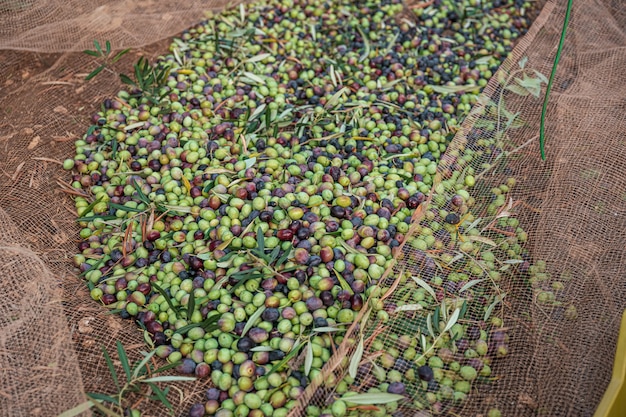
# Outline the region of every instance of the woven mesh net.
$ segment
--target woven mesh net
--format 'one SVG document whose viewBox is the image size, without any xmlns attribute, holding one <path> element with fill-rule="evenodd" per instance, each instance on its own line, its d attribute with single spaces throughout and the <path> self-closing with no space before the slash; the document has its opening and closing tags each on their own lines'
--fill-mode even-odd
<svg viewBox="0 0 626 417">
<path fill-rule="evenodd" d="M 531 29 L 494 76 L 453 141 L 437 176 L 440 185 L 462 167 L 461 157 L 471 152 L 485 154 L 472 162 L 477 184 L 471 192 L 477 203 L 470 210 L 475 219 L 488 211 L 494 188 L 515 177 L 517 184 L 506 192 L 506 204 L 498 209 L 512 213 L 528 234 L 526 252 L 533 267 L 526 274 L 508 275 L 498 284 L 503 296 L 493 308 L 504 309 L 508 355 L 491 363 L 493 381 L 476 386 L 458 415 L 479 415 L 494 407 L 508 415 L 591 416 L 610 379 L 620 319 L 626 300 L 624 281 L 626 213 L 626 177 L 622 167 L 626 152 L 623 134 L 626 129 L 626 87 L 621 81 L 621 70 L 626 67 L 626 13 L 619 1 L 575 1 L 563 53 L 548 107 L 546 161 L 539 159 L 538 134 L 542 100 L 530 95 L 522 97 L 502 88 L 510 77 L 518 75 L 522 59 L 526 68 L 549 75 L 560 36 L 566 1 L 546 1 Z M 13 0 L 0 4 L 0 300 L 0 414 L 9 416 L 56 415 L 85 401 L 84 392 L 107 392 L 112 382 L 103 359 L 101 345 L 113 352 L 119 339 L 134 360 L 146 349 L 141 330 L 111 314 L 89 298 L 88 290 L 70 262 L 79 238 L 71 199 L 63 192 L 69 177 L 58 162 L 72 156 L 74 140 L 81 136 L 98 104 L 121 89 L 116 73 L 127 69 L 138 56 L 156 57 L 168 47 L 169 37 L 204 18 L 204 10 L 225 7 L 225 2 L 185 2 L 175 5 L 152 2 L 66 2 Z M 308 405 L 323 407 L 336 395 L 333 384 L 324 384 L 332 376 L 337 380 L 346 375 L 361 333 L 365 340 L 363 357 L 378 358 L 377 351 L 408 348 L 393 335 L 424 333 L 425 314 L 415 311 L 392 312 L 403 293 L 397 287 L 419 289 L 409 274 L 431 279 L 440 273 L 424 263 L 439 256 L 405 245 L 397 254 L 397 262 L 382 281 L 384 288 L 395 288 L 383 301 L 391 319 L 385 324 L 374 322 L 367 330 L 353 325 L 335 360 L 331 360 L 305 392 L 291 415 L 302 415 Z M 91 82 L 83 78 L 93 67 L 93 60 L 79 51 L 92 46 L 93 39 L 109 39 L 118 48 L 133 48 L 133 52 Z M 178 416 L 185 414 L 192 403 L 200 401 L 209 383 L 178 384 L 181 395 L 169 396 Z M 412 232 L 417 232 L 430 208 L 455 193 L 436 183 L 430 194 L 431 203 L 414 217 Z M 524 124 L 501 133 L 502 104 L 510 114 L 518 114 Z M 353 387 L 357 390 L 368 388 L 372 366 L 363 361 Z M 490 224 L 494 238 L 511 232 L 511 224 Z M 504 151 L 491 154 L 480 141 L 496 140 Z M 144 404 L 147 415 L 166 415 L 163 409 Z M 484 311 L 468 311 L 466 319 L 480 322 Z M 472 289 L 477 295 L 486 282 L 479 282 Z"/>
</svg>

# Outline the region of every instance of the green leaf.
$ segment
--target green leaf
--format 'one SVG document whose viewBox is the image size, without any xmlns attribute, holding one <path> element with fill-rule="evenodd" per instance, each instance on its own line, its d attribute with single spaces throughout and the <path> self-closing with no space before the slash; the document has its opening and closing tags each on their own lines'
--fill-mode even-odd
<svg viewBox="0 0 626 417">
<path fill-rule="evenodd" d="M 122 83 L 132 86 L 137 87 L 137 85 L 135 81 L 134 81 L 129 77 L 125 74 L 120 74 L 120 79 Z"/>
<path fill-rule="evenodd" d="M 132 375 L 133 379 L 135 379 L 139 376 L 139 372 L 144 368 L 150 359 L 151 358 L 155 355 L 156 351 L 154 350 L 146 354 L 146 355 L 142 361 L 137 364 L 134 368 Z"/>
<path fill-rule="evenodd" d="M 520 68 L 520 69 L 524 69 L 527 62 L 528 61 L 528 57 L 526 55 L 519 60 L 518 64 Z"/>
<path fill-rule="evenodd" d="M 541 79 L 528 77 L 525 73 L 522 79 L 516 78 L 515 77 L 515 81 L 520 85 L 528 90 L 531 94 L 537 98 L 539 97 L 541 90 Z"/>
<path fill-rule="evenodd" d="M 127 48 L 117 53 L 114 57 L 111 62 L 114 63 L 118 61 L 120 59 L 127 53 L 130 51 L 130 48 Z"/>
<path fill-rule="evenodd" d="M 431 337 L 435 338 L 435 334 L 433 329 L 432 318 L 432 314 L 428 314 L 427 319 L 427 327 L 428 331 L 431 336 Z"/>
<path fill-rule="evenodd" d="M 263 231 L 261 227 L 260 226 L 257 230 L 257 246 L 258 250 L 262 253 L 264 253 L 265 248 L 264 245 L 264 236 Z"/>
<path fill-rule="evenodd" d="M 108 367 L 114 383 L 118 391 L 122 388 L 120 386 L 119 383 L 117 373 L 108 352 L 104 346 L 102 346 L 103 353 L 107 366 Z"/>
<path fill-rule="evenodd" d="M 121 417 L 117 413 L 111 410 L 100 403 L 96 401 L 94 402 L 93 403 L 94 407 L 103 414 L 109 417 Z"/>
<path fill-rule="evenodd" d="M 130 382 L 132 374 L 131 371 L 129 364 L 128 358 L 123 346 L 120 341 L 117 341 L 116 343 L 118 355 L 120 361 L 125 374 L 126 374 L 127 378 L 127 382 Z"/>
<path fill-rule="evenodd" d="M 245 165 L 245 169 L 248 169 L 252 167 L 256 164 L 256 157 L 251 157 L 253 158 L 249 158 L 244 161 Z"/>
<path fill-rule="evenodd" d="M 345 331 L 345 329 L 338 328 L 334 327 L 326 326 L 320 326 L 322 327 L 317 327 L 312 329 L 312 332 L 327 333 L 341 331 Z"/>
<path fill-rule="evenodd" d="M 417 311 L 422 310 L 425 308 L 420 304 L 409 304 L 405 305 L 402 305 L 397 307 L 394 311 L 394 312 L 409 311 Z"/>
<path fill-rule="evenodd" d="M 84 50 L 83 53 L 84 53 L 91 56 L 95 57 L 99 57 L 100 56 L 97 51 L 88 50 Z"/>
<path fill-rule="evenodd" d="M 186 381 L 195 381 L 196 379 L 195 377 L 177 376 L 156 376 L 158 377 L 153 377 L 142 380 L 141 382 L 147 383 L 154 382 L 165 382 Z"/>
<path fill-rule="evenodd" d="M 215 181 L 211 180 L 212 181 L 209 181 L 205 187 L 204 186 L 203 192 L 208 193 L 215 185 Z"/>
<path fill-rule="evenodd" d="M 421 287 L 428 292 L 435 301 L 437 300 L 437 297 L 435 292 L 431 286 L 423 280 L 415 276 L 412 276 L 412 279 Z"/>
<path fill-rule="evenodd" d="M 272 56 L 272 54 L 268 53 L 262 53 L 249 58 L 244 62 L 252 63 L 261 61 L 267 58 Z"/>
<path fill-rule="evenodd" d="M 468 240 L 475 242 L 479 242 L 490 246 L 496 247 L 497 245 L 494 241 L 486 237 L 477 235 L 476 236 L 472 235 L 468 235 L 470 236 L 467 236 Z"/>
<path fill-rule="evenodd" d="M 491 55 L 487 55 L 479 58 L 474 61 L 475 65 L 479 65 L 488 64 L 490 61 L 492 57 Z"/>
<path fill-rule="evenodd" d="M 272 251 L 267 258 L 269 264 L 273 264 L 275 262 L 279 255 L 281 250 L 280 246 L 276 246 Z"/>
<path fill-rule="evenodd" d="M 140 213 L 146 211 L 144 210 L 127 206 L 119 204 L 113 203 L 109 203 L 109 207 L 118 210 L 122 210 L 127 212 L 131 212 Z"/>
<path fill-rule="evenodd" d="M 334 108 L 339 102 L 340 97 L 346 93 L 347 91 L 351 91 L 346 87 L 343 87 L 331 96 L 328 100 L 325 105 L 325 108 L 329 109 L 330 108 Z"/>
<path fill-rule="evenodd" d="M 83 403 L 82 403 L 77 406 L 62 413 L 57 416 L 59 417 L 74 417 L 90 409 L 95 404 L 91 401 L 87 401 Z"/>
<path fill-rule="evenodd" d="M 250 349 L 250 351 L 257 352 L 270 352 L 274 350 L 274 349 L 269 346 L 257 346 L 255 347 Z"/>
<path fill-rule="evenodd" d="M 195 309 L 195 296 L 193 290 L 189 295 L 188 303 L 187 308 L 187 320 L 190 320 Z"/>
<path fill-rule="evenodd" d="M 549 81 L 547 77 L 537 70 L 533 70 L 533 71 L 536 75 L 543 83 L 548 84 Z"/>
<path fill-rule="evenodd" d="M 340 398 L 344 401 L 361 405 L 368 405 L 385 404 L 390 403 L 395 401 L 399 401 L 405 398 L 404 396 L 399 394 L 383 393 L 361 393 L 363 394 L 349 395 L 345 395 Z"/>
<path fill-rule="evenodd" d="M 81 210 L 79 214 L 82 216 L 83 214 L 86 215 L 94 208 L 96 204 L 97 204 L 102 200 L 100 199 L 102 198 L 98 199 L 89 204 L 88 206 Z"/>
<path fill-rule="evenodd" d="M 427 348 L 427 342 L 426 338 L 424 334 L 421 334 L 420 337 L 421 347 L 423 352 L 426 352 Z"/>
<path fill-rule="evenodd" d="M 80 274 L 79 276 L 84 276 L 90 271 L 92 271 L 98 268 L 104 263 L 105 259 L 106 258 L 102 257 L 95 264 L 85 271 Z"/>
<path fill-rule="evenodd" d="M 112 220 L 117 219 L 117 217 L 113 215 L 93 215 L 95 216 L 92 216 L 80 217 L 75 220 L 78 222 L 88 221 L 87 222 L 99 219 L 106 221 L 107 220 Z"/>
<path fill-rule="evenodd" d="M 494 302 L 488 306 L 488 307 L 485 313 L 484 320 L 485 321 L 487 321 L 496 305 L 501 302 L 505 298 L 506 294 L 507 293 L 502 293 L 504 294 L 498 294 L 495 298 Z"/>
<path fill-rule="evenodd" d="M 304 372 L 307 377 L 311 369 L 313 358 L 313 353 L 312 349 L 311 342 L 309 341 L 306 346 L 305 351 Z"/>
<path fill-rule="evenodd" d="M 117 399 L 105 394 L 99 393 L 86 393 L 86 396 L 94 402 L 94 400 L 108 402 L 114 404 L 119 405 L 119 403 Z"/>
<path fill-rule="evenodd" d="M 364 52 L 359 58 L 359 62 L 362 62 L 369 57 L 370 53 L 370 46 L 369 37 L 364 34 L 362 30 L 359 26 L 355 26 L 360 35 L 364 44 Z"/>
<path fill-rule="evenodd" d="M 523 97 L 528 96 L 530 93 L 527 89 L 518 85 L 514 84 L 511 84 L 506 87 L 506 91 L 507 90 L 511 91 L 516 94 Z"/>
<path fill-rule="evenodd" d="M 502 263 L 507 264 L 519 264 L 524 262 L 524 260 L 518 259 L 510 259 L 502 262 Z"/>
<path fill-rule="evenodd" d="M 250 316 L 250 317 L 246 323 L 242 331 L 241 336 L 241 337 L 245 336 L 250 329 L 258 319 L 259 319 L 266 307 L 264 305 L 260 307 Z"/>
<path fill-rule="evenodd" d="M 266 378 L 273 373 L 279 370 L 289 362 L 292 358 L 296 356 L 299 351 L 304 345 L 299 339 L 289 353 L 277 364 L 272 367 L 262 378 Z"/>
<path fill-rule="evenodd" d="M 464 318 L 466 313 L 468 309 L 468 304 L 466 300 L 464 300 L 460 311 L 459 318 L 462 319 Z"/>
<path fill-rule="evenodd" d="M 459 289 L 459 294 L 469 289 L 474 286 L 483 281 L 485 281 L 485 279 L 475 279 L 469 281 L 465 284 Z"/>
<path fill-rule="evenodd" d="M 456 308 L 450 317 L 442 333 L 444 333 L 451 329 L 453 325 L 457 322 L 460 312 L 460 308 Z"/>
<path fill-rule="evenodd" d="M 108 39 L 105 43 L 106 49 L 106 54 L 109 55 L 111 51 L 111 44 L 109 40 Z"/>
<path fill-rule="evenodd" d="M 88 136 L 92 134 L 96 129 L 99 129 L 99 126 L 95 125 L 90 125 L 86 132 L 86 136 Z"/>
<path fill-rule="evenodd" d="M 451 93 L 466 92 L 470 92 L 479 91 L 481 87 L 478 85 L 451 85 L 453 86 L 447 85 L 443 86 L 437 85 L 428 85 L 434 92 L 441 93 Z"/>
<path fill-rule="evenodd" d="M 152 371 L 152 374 L 158 374 L 167 371 L 176 367 L 182 363 L 183 362 L 177 361 L 179 362 L 173 362 L 158 368 Z"/>
<path fill-rule="evenodd" d="M 115 160 L 116 156 L 118 148 L 118 142 L 116 138 L 114 137 L 111 142 L 112 151 L 111 158 Z"/>
<path fill-rule="evenodd" d="M 266 83 L 262 78 L 255 74 L 250 72 L 244 72 L 243 75 L 256 83 L 263 85 L 267 84 Z"/>
<path fill-rule="evenodd" d="M 143 192 L 140 185 L 138 184 L 136 180 L 133 179 L 132 184 L 137 192 L 138 196 L 138 197 L 141 201 L 147 205 L 151 205 L 151 201 Z"/>
<path fill-rule="evenodd" d="M 337 270 L 333 268 L 333 270 L 338 279 L 339 283 L 343 290 L 347 291 L 351 294 L 353 295 L 354 293 L 351 287 L 343 277 Z"/>
<path fill-rule="evenodd" d="M 358 344 L 356 349 L 350 361 L 349 368 L 349 374 L 352 378 L 356 378 L 358 370 L 359 365 L 361 361 L 364 351 L 364 343 L 363 336 L 361 333 L 361 337 Z"/>
<path fill-rule="evenodd" d="M 159 388 L 156 384 L 149 382 L 148 383 L 148 384 L 151 388 L 157 397 L 169 410 L 173 410 L 171 403 L 167 400 L 166 393 Z"/>
<path fill-rule="evenodd" d="M 285 249 L 281 257 L 276 260 L 276 266 L 280 266 L 284 264 L 290 256 L 291 254 L 292 245 L 290 243 L 288 247 L 286 250 Z"/>
<path fill-rule="evenodd" d="M 96 40 L 94 40 L 94 45 L 96 49 L 100 56 L 102 56 L 104 55 L 100 45 L 98 41 Z"/>
<path fill-rule="evenodd" d="M 440 314 L 441 309 L 439 308 L 441 307 L 437 306 L 434 311 L 432 319 L 433 319 L 433 322 L 437 329 L 437 331 L 439 330 Z"/>
<path fill-rule="evenodd" d="M 150 282 L 152 288 L 156 290 L 161 295 L 164 297 L 168 305 L 174 312 L 178 312 L 178 307 L 173 304 L 171 299 L 164 290 L 164 289 L 159 286 L 156 282 Z"/>
</svg>

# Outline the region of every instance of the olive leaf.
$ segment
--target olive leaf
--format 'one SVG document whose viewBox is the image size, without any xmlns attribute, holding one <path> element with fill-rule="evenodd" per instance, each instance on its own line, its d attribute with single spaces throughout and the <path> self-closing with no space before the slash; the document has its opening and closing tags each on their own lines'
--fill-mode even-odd
<svg viewBox="0 0 626 417">
<path fill-rule="evenodd" d="M 365 35 L 363 31 L 360 27 L 361 26 L 356 26 L 357 31 L 358 31 L 361 36 L 364 46 L 364 52 L 359 58 L 359 62 L 362 62 L 369 57 L 370 53 L 370 46 L 369 37 Z"/>
<path fill-rule="evenodd" d="M 461 293 L 468 290 L 469 289 L 483 281 L 485 281 L 485 279 L 476 279 L 468 281 L 466 284 L 465 284 L 459 289 L 459 293 Z"/>
<path fill-rule="evenodd" d="M 488 64 L 492 58 L 492 56 L 490 55 L 486 55 L 474 60 L 475 65 L 479 65 Z"/>
<path fill-rule="evenodd" d="M 422 305 L 418 304 L 407 304 L 396 307 L 395 311 L 393 312 L 410 311 L 414 311 L 423 310 L 424 308 Z"/>
<path fill-rule="evenodd" d="M 478 85 L 428 85 L 434 92 L 441 93 L 449 93 L 451 94 L 461 92 L 471 92 L 478 91 L 482 88 Z"/>
<path fill-rule="evenodd" d="M 196 302 L 194 292 L 192 291 L 189 295 L 187 308 L 186 315 L 187 320 L 191 320 L 192 315 L 195 309 Z"/>
<path fill-rule="evenodd" d="M 326 333 L 328 333 L 340 331 L 345 331 L 346 329 L 337 328 L 328 326 L 323 326 L 321 327 L 317 327 L 312 329 L 313 332 Z"/>
<path fill-rule="evenodd" d="M 135 366 L 132 373 L 132 377 L 135 379 L 139 376 L 141 370 L 146 369 L 144 368 L 150 359 L 155 355 L 156 351 L 152 349 L 152 351 L 146 354 L 145 355 L 144 359 Z"/>
<path fill-rule="evenodd" d="M 255 83 L 263 85 L 267 84 L 266 83 L 264 79 L 259 76 L 253 73 L 249 72 L 244 72 L 243 74 L 247 79 L 251 80 Z"/>
<path fill-rule="evenodd" d="M 496 247 L 497 245 L 494 241 L 486 237 L 477 235 L 469 235 L 471 236 L 466 236 L 468 240 L 482 243 L 486 244 L 490 246 Z"/>
<path fill-rule="evenodd" d="M 74 417 L 80 415 L 94 406 L 94 402 L 90 400 L 89 400 L 82 403 L 71 409 L 67 410 L 64 412 L 58 415 L 58 417 Z"/>
<path fill-rule="evenodd" d="M 427 327 L 428 331 L 431 336 L 431 337 L 435 338 L 435 334 L 433 328 L 432 318 L 432 314 L 429 313 L 427 317 Z"/>
<path fill-rule="evenodd" d="M 266 108 L 266 104 L 264 103 L 263 103 L 256 108 L 248 120 L 250 122 L 261 116 Z"/>
<path fill-rule="evenodd" d="M 411 276 L 412 279 L 421 287 L 429 293 L 434 300 L 438 300 L 435 292 L 431 286 L 423 280 L 415 276 Z"/>
<path fill-rule="evenodd" d="M 255 56 L 251 57 L 246 60 L 247 63 L 252 63 L 262 61 L 272 56 L 272 54 L 268 53 L 263 53 Z"/>
<path fill-rule="evenodd" d="M 348 394 L 344 394 L 340 399 L 346 402 L 350 402 L 355 404 L 364 405 L 386 404 L 392 402 L 401 400 L 405 398 L 404 396 L 399 394 L 383 393 L 363 393 L 352 395 Z"/>
<path fill-rule="evenodd" d="M 119 384 L 118 376 L 112 361 L 109 354 L 107 350 L 103 345 L 102 347 L 103 355 L 108 368 L 112 378 L 115 385 L 118 390 L 121 388 Z"/>
<path fill-rule="evenodd" d="M 361 361 L 364 351 L 364 343 L 363 334 L 361 334 L 360 340 L 354 353 L 351 359 L 349 366 L 349 374 L 352 378 L 356 378 L 358 370 L 358 367 Z"/>
<path fill-rule="evenodd" d="M 163 296 L 168 305 L 175 313 L 178 312 L 179 308 L 178 306 L 174 305 L 172 300 L 170 296 L 168 296 L 168 295 L 164 289 L 154 282 L 150 282 L 152 288 L 156 290 L 159 294 Z"/>
<path fill-rule="evenodd" d="M 266 308 L 265 306 L 261 306 L 252 314 L 246 323 L 242 331 L 241 336 L 242 337 L 244 337 L 257 320 L 259 319 L 263 312 Z"/>
<path fill-rule="evenodd" d="M 348 291 L 352 296 L 354 293 L 351 287 L 339 272 L 334 268 L 333 269 L 333 270 L 343 290 Z"/>
<path fill-rule="evenodd" d="M 442 332 L 443 333 L 444 333 L 451 329 L 457 321 L 460 313 L 460 309 L 456 308 L 450 317 Z"/>
<path fill-rule="evenodd" d="M 485 312 L 484 321 L 487 321 L 496 305 L 503 301 L 506 295 L 506 293 L 502 293 L 504 294 L 498 294 L 495 298 L 493 303 L 489 305 Z"/>
<path fill-rule="evenodd" d="M 122 366 L 122 368 L 127 378 L 127 382 L 131 382 L 132 375 L 127 355 L 123 346 L 119 340 L 116 343 L 117 350 L 118 354 L 118 357 Z"/>
<path fill-rule="evenodd" d="M 520 68 L 520 69 L 524 69 L 527 62 L 528 61 L 528 57 L 526 55 L 519 60 L 518 64 Z"/>
<path fill-rule="evenodd" d="M 147 383 L 150 382 L 163 382 L 184 381 L 195 381 L 196 379 L 195 377 L 175 376 L 156 376 L 158 377 L 153 377 L 142 380 L 141 382 Z"/>
<path fill-rule="evenodd" d="M 305 354 L 304 369 L 305 375 L 309 375 L 311 369 L 313 358 L 313 352 L 310 340 L 306 345 L 305 350 Z"/>
<path fill-rule="evenodd" d="M 268 346 L 258 346 L 251 348 L 250 351 L 255 352 L 270 352 L 274 350 L 272 347 Z"/>
</svg>

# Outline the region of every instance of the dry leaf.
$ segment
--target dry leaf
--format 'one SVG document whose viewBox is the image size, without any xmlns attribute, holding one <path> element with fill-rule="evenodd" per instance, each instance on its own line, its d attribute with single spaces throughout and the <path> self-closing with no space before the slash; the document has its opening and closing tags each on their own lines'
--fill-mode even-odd
<svg viewBox="0 0 626 417">
<path fill-rule="evenodd" d="M 32 139 L 27 148 L 29 150 L 31 150 L 35 148 L 40 142 L 40 136 L 38 135 Z"/>
</svg>

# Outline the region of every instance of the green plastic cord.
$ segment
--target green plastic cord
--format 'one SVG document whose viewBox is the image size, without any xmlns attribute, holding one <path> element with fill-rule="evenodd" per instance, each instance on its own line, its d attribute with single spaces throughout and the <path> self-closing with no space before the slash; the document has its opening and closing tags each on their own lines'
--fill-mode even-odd
<svg viewBox="0 0 626 417">
<path fill-rule="evenodd" d="M 540 127 L 540 136 L 539 140 L 540 146 L 541 157 L 545 162 L 545 151 L 544 147 L 545 143 L 545 118 L 549 96 L 556 71 L 561 55 L 568 24 L 573 3 L 573 0 L 568 0 L 568 3 L 560 39 L 554 62 L 548 83 L 542 109 Z"/>
</svg>

